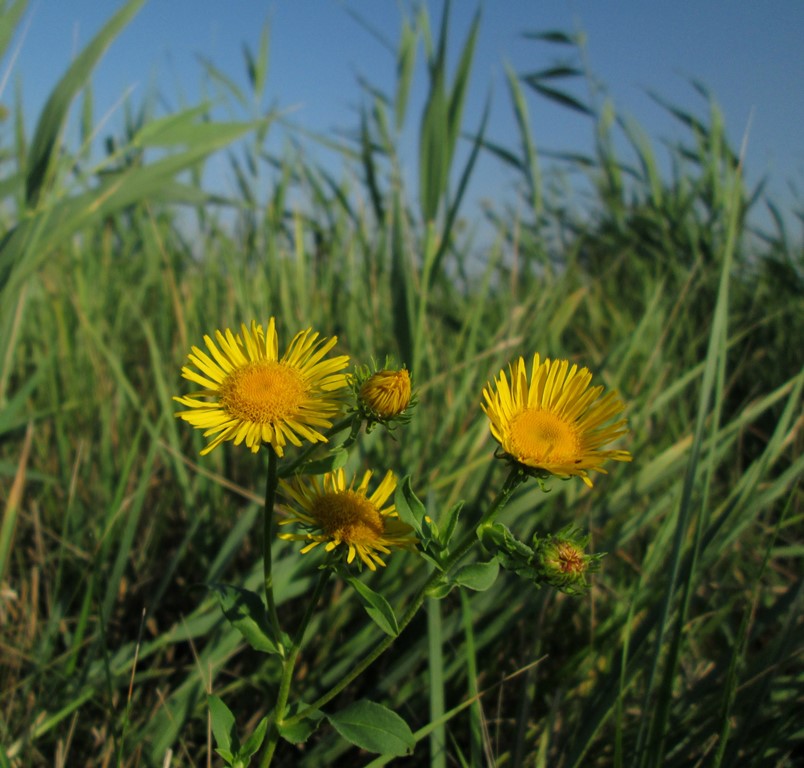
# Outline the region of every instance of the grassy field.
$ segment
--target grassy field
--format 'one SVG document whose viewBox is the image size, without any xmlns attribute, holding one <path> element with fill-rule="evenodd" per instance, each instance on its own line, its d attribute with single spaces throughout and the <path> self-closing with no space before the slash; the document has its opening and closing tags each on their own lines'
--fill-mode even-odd
<svg viewBox="0 0 804 768">
<path fill-rule="evenodd" d="M 338 350 L 362 365 L 391 354 L 412 371 L 419 399 L 408 426 L 363 435 L 349 455 L 348 468 L 392 468 L 411 483 L 435 521 L 464 499 L 459 531 L 470 530 L 507 476 L 480 405 L 483 388 L 510 360 L 537 352 L 583 364 L 625 401 L 631 464 L 611 464 L 590 491 L 578 480 L 551 480 L 546 495 L 531 480 L 517 490 L 500 519 L 522 539 L 575 523 L 591 534 L 591 551 L 607 554 L 587 596 L 573 597 L 502 572 L 488 591 L 453 590 L 442 600 L 429 599 L 391 649 L 324 709 L 335 712 L 363 698 L 382 703 L 405 719 L 418 741 L 413 755 L 393 764 L 444 766 L 789 766 L 802 746 L 801 516 L 804 265 L 801 235 L 788 233 L 785 222 L 802 222 L 802 210 L 781 210 L 743 182 L 738 154 L 712 101 L 705 115 L 667 104 L 685 138 L 667 148 L 671 171 L 663 173 L 655 141 L 608 105 L 572 100 L 581 69 L 509 78 L 510 104 L 522 133 L 517 146 L 503 147 L 462 116 L 466 90 L 485 87 L 470 74 L 475 27 L 461 45 L 457 72 L 446 72 L 444 30 L 422 13 L 405 26 L 398 46 L 398 82 L 363 88 L 353 138 L 325 137 L 344 170 L 338 178 L 309 159 L 291 125 L 254 107 L 266 89 L 267 43 L 247 61 L 254 93 L 240 93 L 223 72 L 205 72 L 241 119 L 223 121 L 209 103 L 164 115 L 148 100 L 128 106 L 112 142 L 97 134 L 89 75 L 142 3 L 131 0 L 75 59 L 26 134 L 20 94 L 8 96 L 0 143 L 0 766 L 196 766 L 221 764 L 212 751 L 206 693 L 225 699 L 245 735 L 271 710 L 281 663 L 248 647 L 202 584 L 219 581 L 259 590 L 263 575 L 260 518 L 267 459 L 228 442 L 202 458 L 203 437 L 174 417 L 186 355 L 208 332 L 275 316 L 284 343 L 307 326 L 339 339 Z M 296 667 L 292 697 L 310 702 L 358 664 L 385 637 L 342 579 L 328 582 Z M 547 160 L 533 144 L 528 106 L 541 97 L 560 101 L 595 133 L 594 153 Z M 281 619 L 292 627 L 305 609 L 321 557 L 279 539 L 273 546 L 274 587 Z M 391 758 L 360 751 L 324 722 L 302 745 L 279 743 L 274 765 L 385 765 Z M 511 205 L 489 205 L 482 214 L 493 245 L 480 249 L 463 193 L 481 153 L 491 153 L 512 172 Z M 389 556 L 387 568 L 360 576 L 400 614 L 427 578 L 429 563 L 412 552 Z M 201 185 L 205 163 L 214 152 L 227 157 L 238 194 L 226 197 Z M 412 125 L 418 130 L 419 178 L 413 186 L 401 171 L 400 133 Z M 408 108 L 416 55 L 430 62 L 425 113 Z M 549 59 L 554 44 L 581 57 L 574 38 L 551 34 L 534 40 L 534 59 Z M 3 2 L 0 50 L 5 52 L 26 3 Z M 272 130 L 288 137 L 280 155 L 264 150 Z M 764 208 L 774 224 L 760 231 L 751 224 Z M 567 180 L 583 179 L 584 194 L 570 193 Z"/>
</svg>

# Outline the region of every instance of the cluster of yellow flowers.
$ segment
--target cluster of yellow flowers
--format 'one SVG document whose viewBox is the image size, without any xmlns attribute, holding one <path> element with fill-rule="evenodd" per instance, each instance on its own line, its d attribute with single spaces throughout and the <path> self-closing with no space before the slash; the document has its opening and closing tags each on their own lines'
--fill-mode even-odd
<svg viewBox="0 0 804 768">
<path fill-rule="evenodd" d="M 281 458 L 287 445 L 326 442 L 324 433 L 344 411 L 344 392 L 350 385 L 357 396 L 356 412 L 370 423 L 389 423 L 406 417 L 412 401 L 411 379 L 406 369 L 383 369 L 354 376 L 344 372 L 350 362 L 347 355 L 328 356 L 337 343 L 337 337 L 321 338 L 311 328 L 297 333 L 280 357 L 275 320 L 271 317 L 266 330 L 255 322 L 235 333 L 228 329 L 203 338 L 208 352 L 193 346 L 181 375 L 202 389 L 174 399 L 187 408 L 175 415 L 201 430 L 209 442 L 201 453 L 206 454 L 225 441 L 244 443 L 254 452 L 267 443 Z M 591 488 L 589 471 L 606 472 L 601 465 L 607 460 L 628 461 L 632 458 L 626 450 L 604 450 L 605 446 L 627 432 L 625 419 L 613 420 L 625 407 L 614 392 L 603 395 L 603 386 L 590 387 L 591 372 L 563 360 L 541 360 L 537 353 L 529 370 L 521 357 L 484 388 L 482 407 L 488 417 L 492 436 L 499 444 L 501 456 L 537 476 L 579 477 Z M 391 500 L 398 481 L 390 470 L 372 493 L 369 489 L 372 471 L 348 482 L 342 469 L 321 476 L 279 483 L 288 503 L 282 507 L 288 516 L 279 525 L 298 524 L 303 532 L 279 534 L 282 538 L 305 541 L 304 553 L 323 543 L 327 551 L 344 547 L 348 563 L 358 557 L 370 570 L 384 564 L 381 556 L 396 548 L 413 548 L 417 544 L 411 528 L 401 521 Z"/>
</svg>

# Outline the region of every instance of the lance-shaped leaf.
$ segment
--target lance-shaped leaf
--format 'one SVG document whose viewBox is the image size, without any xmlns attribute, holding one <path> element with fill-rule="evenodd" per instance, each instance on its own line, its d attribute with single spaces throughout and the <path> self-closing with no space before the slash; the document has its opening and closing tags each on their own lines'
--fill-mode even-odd
<svg viewBox="0 0 804 768">
<path fill-rule="evenodd" d="M 271 630 L 266 617 L 266 610 L 263 602 L 259 595 L 251 591 L 230 585 L 214 583 L 208 586 L 217 593 L 224 615 L 254 649 L 271 654 L 280 654 L 281 650 Z"/>
</svg>

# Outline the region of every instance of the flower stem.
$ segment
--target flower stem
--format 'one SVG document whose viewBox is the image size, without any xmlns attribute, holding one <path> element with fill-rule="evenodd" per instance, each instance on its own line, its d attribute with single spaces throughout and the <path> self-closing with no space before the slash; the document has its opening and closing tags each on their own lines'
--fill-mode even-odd
<svg viewBox="0 0 804 768">
<path fill-rule="evenodd" d="M 468 532 L 456 548 L 445 561 L 443 572 L 438 570 L 433 571 L 411 602 L 399 623 L 399 634 L 393 637 L 387 636 L 375 647 L 373 651 L 328 691 L 310 705 L 293 717 L 284 722 L 291 725 L 305 718 L 309 713 L 325 705 L 342 691 L 380 657 L 393 643 L 413 619 L 423 603 L 429 589 L 461 561 L 477 540 L 477 531 L 483 526 L 490 524 L 508 501 L 516 488 L 523 482 L 525 476 L 517 467 L 513 467 L 502 488 L 489 509 L 482 517 L 477 526 Z"/>
<path fill-rule="evenodd" d="M 312 615 L 332 571 L 330 567 L 323 567 L 320 572 L 314 591 L 308 603 L 303 617 L 298 627 L 291 646 L 283 659 L 283 670 L 272 719 L 259 768 L 267 768 L 270 764 L 280 737 L 279 728 L 283 721 L 293 676 L 296 660 L 303 644 L 304 635 Z"/>
<path fill-rule="evenodd" d="M 272 560 L 272 544 L 274 537 L 274 516 L 273 512 L 278 480 L 278 458 L 273 446 L 268 444 L 268 468 L 263 516 L 263 558 L 264 586 L 266 602 L 266 614 L 276 642 L 281 648 L 281 635 L 273 589 Z"/>
</svg>

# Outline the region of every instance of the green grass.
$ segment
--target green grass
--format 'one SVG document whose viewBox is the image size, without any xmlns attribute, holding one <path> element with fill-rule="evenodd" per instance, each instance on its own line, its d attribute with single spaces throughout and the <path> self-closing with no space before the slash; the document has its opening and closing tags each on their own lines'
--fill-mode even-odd
<svg viewBox="0 0 804 768">
<path fill-rule="evenodd" d="M 669 148 L 671 173 L 663 174 L 652 140 L 597 93 L 588 104 L 572 95 L 583 71 L 579 41 L 556 32 L 534 36 L 535 57 L 559 44 L 579 65 L 509 75 L 510 106 L 522 133 L 517 146 L 503 147 L 462 116 L 467 89 L 482 88 L 470 69 L 476 27 L 462 40 L 455 72 L 446 68 L 447 19 L 434 37 L 425 12 L 407 20 L 399 42 L 396 81 L 388 90 L 364 85 L 354 139 L 303 136 L 291 125 L 259 110 L 267 72 L 267 35 L 246 61 L 254 93 L 243 94 L 208 61 L 205 76 L 240 118 L 221 123 L 208 103 L 166 116 L 135 104 L 105 156 L 96 137 L 89 75 L 141 3 L 129 2 L 71 64 L 27 137 L 18 94 L 0 134 L 0 223 L 0 657 L 0 765 L 205 765 L 209 755 L 205 691 L 224 697 L 245 733 L 267 712 L 279 664 L 247 649 L 200 583 L 218 580 L 257 588 L 261 582 L 259 509 L 265 470 L 263 458 L 227 445 L 200 459 L 201 437 L 172 416 L 185 355 L 209 331 L 275 315 L 284 336 L 308 325 L 340 338 L 340 348 L 362 364 L 392 353 L 411 367 L 420 394 L 414 419 L 390 441 L 379 429 L 358 444 L 350 462 L 412 474 L 414 488 L 436 518 L 463 498 L 462 526 L 476 518 L 505 479 L 478 402 L 483 385 L 513 357 L 537 352 L 585 363 L 626 400 L 634 464 L 613 466 L 588 493 L 580 482 L 553 482 L 547 495 L 526 484 L 505 510 L 503 521 L 522 538 L 575 522 L 592 532 L 594 550 L 608 554 L 587 598 L 530 588 L 506 572 L 489 592 L 461 594 L 430 604 L 368 673 L 330 705 L 336 709 L 362 697 L 383 702 L 404 717 L 418 737 L 412 765 L 586 766 L 791 765 L 802 741 L 801 588 L 801 409 L 804 296 L 803 244 L 785 229 L 789 213 L 749 190 L 713 99 L 707 117 L 665 103 L 686 138 Z M 310 702 L 362 659 L 381 638 L 346 586 L 333 581 L 308 633 L 294 687 Z M 592 155 L 564 157 L 557 172 L 533 143 L 528 110 L 534 98 L 548 98 L 576 111 L 597 138 Z M 495 244 L 481 251 L 464 219 L 475 214 L 462 199 L 477 156 L 485 151 L 512 168 L 518 200 L 485 211 Z M 316 558 L 278 541 L 274 548 L 276 594 L 282 616 L 297 617 L 315 578 Z M 279 765 L 380 765 L 322 726 L 302 748 L 280 744 Z M 382 573 L 363 577 L 400 612 L 427 575 L 422 560 L 397 553 Z M 199 184 L 205 159 L 239 140 L 228 156 L 238 195 L 226 201 Z M 419 186 L 409 187 L 398 152 L 403 130 L 418 130 Z M 297 148 L 302 141 L 323 141 L 347 169 L 337 179 Z M 409 93 L 422 50 L 430 65 L 424 114 L 411 114 Z M 26 3 L 3 3 L 0 46 L 6 46 Z M 584 175 L 588 192 L 581 207 L 566 190 L 565 175 Z M 749 222 L 765 204 L 776 218 L 773 231 L 757 232 Z M 263 149 L 268 131 L 282 131 L 288 143 L 279 157 Z"/>
</svg>

